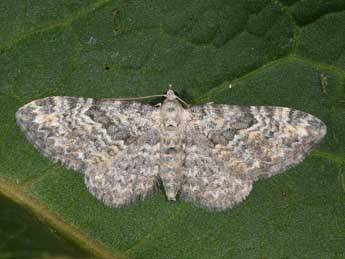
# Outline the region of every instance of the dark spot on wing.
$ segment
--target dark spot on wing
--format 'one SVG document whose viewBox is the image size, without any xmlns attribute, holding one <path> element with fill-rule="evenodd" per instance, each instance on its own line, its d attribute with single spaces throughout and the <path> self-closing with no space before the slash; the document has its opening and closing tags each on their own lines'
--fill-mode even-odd
<svg viewBox="0 0 345 259">
<path fill-rule="evenodd" d="M 89 116 L 93 121 L 100 123 L 104 126 L 103 127 L 107 128 L 111 125 L 109 124 L 113 124 L 113 120 L 107 116 L 106 111 L 102 110 L 103 109 L 99 106 L 91 106 L 85 114 Z"/>
<path fill-rule="evenodd" d="M 209 138 L 213 144 L 218 145 L 216 144 L 220 144 L 226 146 L 229 142 L 229 141 L 233 140 L 234 136 L 235 136 L 237 131 L 232 129 L 226 129 L 224 130 L 218 130 L 214 131 L 209 134 Z"/>
</svg>

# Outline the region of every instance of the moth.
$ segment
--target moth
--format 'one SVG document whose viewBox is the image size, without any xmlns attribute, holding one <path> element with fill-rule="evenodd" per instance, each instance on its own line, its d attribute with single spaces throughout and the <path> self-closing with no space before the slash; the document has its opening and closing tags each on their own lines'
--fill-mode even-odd
<svg viewBox="0 0 345 259">
<path fill-rule="evenodd" d="M 138 200 L 143 200 L 159 186 L 163 186 L 168 200 L 174 201 L 178 198 L 195 204 L 200 207 L 215 211 L 223 211 L 244 200 L 249 194 L 255 181 L 263 177 L 269 177 L 282 172 L 302 161 L 310 150 L 326 135 L 326 126 L 321 120 L 310 114 L 291 108 L 267 106 L 243 106 L 219 104 L 203 104 L 188 108 L 178 96 L 169 88 L 160 107 L 128 100 L 108 99 L 98 99 L 62 96 L 49 97 L 33 101 L 21 107 L 16 113 L 16 120 L 28 140 L 44 155 L 55 162 L 61 162 L 63 166 L 82 173 L 87 187 L 94 196 L 108 206 L 121 207 Z"/>
</svg>

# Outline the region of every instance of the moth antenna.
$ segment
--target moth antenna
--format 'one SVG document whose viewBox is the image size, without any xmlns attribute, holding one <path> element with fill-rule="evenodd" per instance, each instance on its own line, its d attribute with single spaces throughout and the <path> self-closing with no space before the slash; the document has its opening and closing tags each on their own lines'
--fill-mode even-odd
<svg viewBox="0 0 345 259">
<path fill-rule="evenodd" d="M 181 97 L 176 96 L 177 99 L 184 105 L 185 105 L 186 108 L 189 108 L 191 106 L 185 102 L 185 101 L 180 98 Z"/>
<path fill-rule="evenodd" d="M 107 100 L 111 100 L 124 101 L 131 100 L 146 99 L 158 97 L 166 97 L 166 95 L 153 95 L 149 96 L 140 97 L 126 98 L 110 98 Z"/>
</svg>

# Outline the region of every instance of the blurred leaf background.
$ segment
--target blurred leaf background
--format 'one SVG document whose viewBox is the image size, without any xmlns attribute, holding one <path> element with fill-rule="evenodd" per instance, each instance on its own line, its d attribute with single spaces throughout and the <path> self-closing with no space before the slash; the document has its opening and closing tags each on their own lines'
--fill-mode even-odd
<svg viewBox="0 0 345 259">
<path fill-rule="evenodd" d="M 25 206 L 34 211 L 48 226 L 52 226 L 75 245 L 85 247 L 89 253 L 100 257 L 149 258 L 345 258 L 345 9 L 345 2 L 341 0 L 242 0 L 185 1 L 151 0 L 136 1 L 86 0 L 55 1 L 1 0 L 0 8 L 0 192 Z M 18 108 L 31 100 L 54 95 L 65 95 L 89 97 L 131 97 L 165 93 L 170 83 L 183 99 L 192 104 L 196 104 L 210 101 L 227 104 L 288 106 L 308 112 L 322 119 L 329 128 L 324 140 L 306 160 L 284 174 L 257 182 L 250 196 L 234 209 L 221 213 L 211 213 L 180 201 L 175 203 L 167 202 L 162 191 L 155 193 L 151 198 L 122 209 L 112 209 L 104 206 L 88 193 L 81 175 L 53 164 L 41 156 L 26 140 L 15 123 L 15 113 Z M 0 257 L 11 258 L 12 245 L 0 245 Z M 5 226 L 16 221 L 0 221 L 4 235 L 11 235 L 11 230 L 6 231 Z M 47 219 L 47 214 L 54 214 L 57 221 Z M 28 248 L 18 243 L 18 250 Z M 75 256 L 66 251 L 65 256 Z"/>
</svg>

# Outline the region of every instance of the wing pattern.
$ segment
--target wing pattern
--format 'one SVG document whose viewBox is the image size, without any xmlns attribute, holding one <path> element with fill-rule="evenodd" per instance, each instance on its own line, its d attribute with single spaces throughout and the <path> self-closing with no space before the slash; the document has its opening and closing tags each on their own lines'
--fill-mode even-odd
<svg viewBox="0 0 345 259">
<path fill-rule="evenodd" d="M 262 177 L 269 177 L 282 172 L 301 161 L 326 133 L 326 125 L 313 115 L 294 109 L 281 107 L 221 105 L 207 104 L 197 106 L 184 110 L 172 90 L 169 90 L 160 109 L 149 105 L 133 102 L 108 99 L 97 99 L 61 96 L 49 97 L 33 101 L 20 108 L 16 114 L 17 122 L 29 141 L 41 152 L 51 160 L 60 162 L 66 167 L 83 173 L 85 182 L 90 192 L 108 206 L 117 207 L 124 206 L 136 200 L 146 198 L 155 188 L 158 182 L 162 182 L 167 194 L 170 186 L 175 191 L 166 196 L 173 201 L 179 189 L 180 198 L 207 209 L 220 211 L 231 207 L 245 199 L 250 192 L 254 181 Z"/>
<path fill-rule="evenodd" d="M 190 131 L 187 133 L 186 150 L 186 155 L 184 167 L 184 180 L 181 192 L 181 198 L 187 201 L 192 202 L 199 206 L 210 210 L 221 211 L 231 207 L 245 199 L 252 189 L 252 179 L 245 174 L 240 175 L 234 174 L 226 166 L 224 161 L 212 154 L 212 144 L 207 138 L 195 131 Z"/>
<path fill-rule="evenodd" d="M 50 159 L 56 162 L 58 161 L 68 168 L 82 172 L 86 183 L 91 193 L 108 205 L 118 207 L 136 199 L 143 198 L 153 190 L 156 182 L 156 159 L 159 154 L 158 130 L 156 129 L 159 116 L 157 109 L 149 105 L 134 102 L 116 101 L 109 99 L 98 100 L 89 98 L 68 97 L 58 96 L 32 101 L 19 109 L 16 114 L 17 121 L 29 141 L 42 153 Z"/>
<path fill-rule="evenodd" d="M 244 107 L 238 106 L 205 104 L 191 108 L 191 118 L 187 129 L 186 154 L 184 172 L 185 179 L 182 187 L 181 198 L 208 209 L 221 211 L 232 207 L 243 200 L 251 191 L 253 182 L 259 178 L 272 176 L 281 172 L 303 160 L 312 147 L 318 143 L 326 133 L 326 127 L 322 121 L 307 113 L 289 108 L 279 107 L 260 106 Z"/>
<path fill-rule="evenodd" d="M 59 161 L 68 168 L 84 172 L 86 166 L 114 157 L 145 133 L 150 129 L 155 127 L 158 113 L 152 106 L 134 102 L 114 101 L 107 99 L 99 100 L 88 98 L 69 97 L 57 96 L 36 100 L 27 104 L 19 109 L 16 114 L 17 121 L 29 141 L 39 149 L 45 156 L 54 161 Z"/>
<path fill-rule="evenodd" d="M 258 106 L 245 107 L 226 105 L 203 105 L 193 107 L 191 110 L 193 118 L 191 127 L 201 134 L 209 139 L 213 155 L 224 162 L 228 170 L 235 174 L 247 174 L 255 180 L 263 176 L 268 177 L 283 171 L 303 160 L 310 150 L 314 146 L 319 142 L 326 133 L 326 127 L 324 123 L 313 115 L 298 110 L 282 107 Z"/>
<path fill-rule="evenodd" d="M 159 143 L 158 132 L 150 129 L 146 135 L 142 136 L 114 159 L 108 159 L 87 168 L 85 172 L 85 182 L 90 192 L 107 205 L 113 207 L 121 207 L 138 200 L 143 200 L 154 190 L 158 182 L 159 162 Z"/>
</svg>

